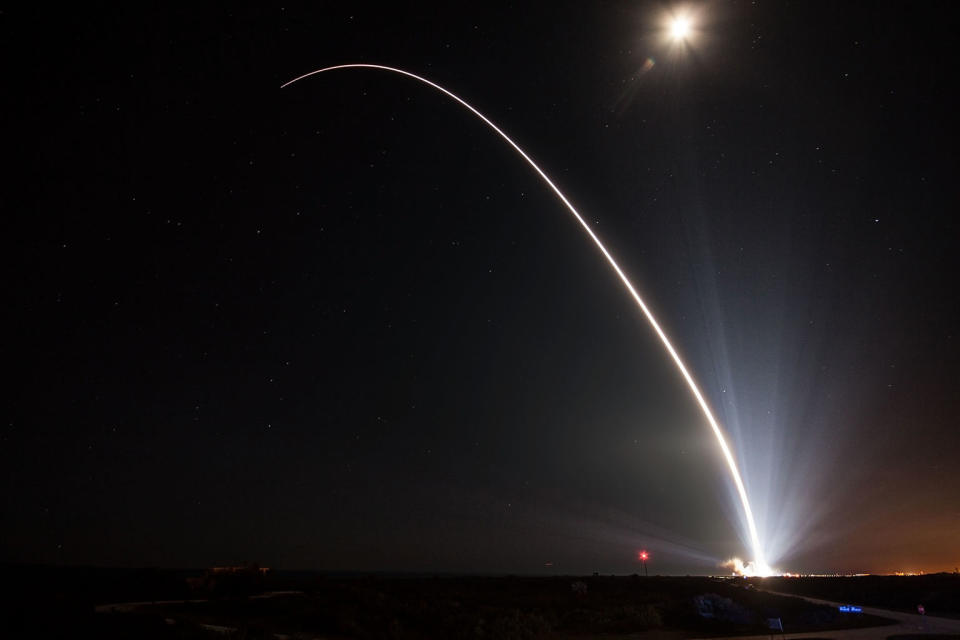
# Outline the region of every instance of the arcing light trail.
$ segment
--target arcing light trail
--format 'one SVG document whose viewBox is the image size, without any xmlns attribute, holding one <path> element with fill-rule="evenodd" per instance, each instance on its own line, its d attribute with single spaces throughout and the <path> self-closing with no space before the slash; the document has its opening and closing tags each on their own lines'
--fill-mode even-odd
<svg viewBox="0 0 960 640">
<path fill-rule="evenodd" d="M 533 168 L 564 204 L 580 224 L 620 279 L 651 325 L 687 383 L 714 433 L 727 463 L 738 492 L 744 511 L 754 555 L 753 566 L 756 575 L 768 575 L 772 572 L 767 564 L 759 539 L 752 511 L 743 482 L 734 458 L 719 425 L 691 374 L 641 297 L 619 265 L 581 215 L 562 192 L 528 154 L 494 123 L 467 102 L 443 87 L 425 78 L 401 69 L 380 65 L 353 63 L 322 68 L 292 79 L 280 87 L 284 88 L 308 77 L 331 71 L 349 69 L 375 69 L 410 77 L 443 93 L 473 113 L 501 137 Z"/>
</svg>

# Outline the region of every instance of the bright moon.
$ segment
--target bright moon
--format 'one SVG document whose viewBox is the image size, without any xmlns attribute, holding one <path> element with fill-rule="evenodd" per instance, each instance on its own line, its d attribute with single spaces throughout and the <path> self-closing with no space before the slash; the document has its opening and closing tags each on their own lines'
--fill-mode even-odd
<svg viewBox="0 0 960 640">
<path fill-rule="evenodd" d="M 684 17 L 679 17 L 674 19 L 671 26 L 671 31 L 672 37 L 676 40 L 683 40 L 689 35 L 690 29 L 690 20 Z"/>
</svg>

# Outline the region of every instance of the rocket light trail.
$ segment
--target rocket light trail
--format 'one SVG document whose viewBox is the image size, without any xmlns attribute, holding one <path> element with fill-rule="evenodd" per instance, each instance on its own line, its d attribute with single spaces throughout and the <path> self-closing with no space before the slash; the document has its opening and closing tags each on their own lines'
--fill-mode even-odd
<svg viewBox="0 0 960 640">
<path fill-rule="evenodd" d="M 728 466 L 741 501 L 747 524 L 754 555 L 753 565 L 757 575 L 767 575 L 771 572 L 760 544 L 752 510 L 737 465 L 720 427 L 695 381 L 668 338 L 639 294 L 613 257 L 585 220 L 561 191 L 528 154 L 494 123 L 467 102 L 443 87 L 427 79 L 404 70 L 381 65 L 354 63 L 321 68 L 295 78 L 280 86 L 284 88 L 306 78 L 329 71 L 349 69 L 375 69 L 407 76 L 438 90 L 463 106 L 479 118 L 508 143 L 537 173 L 554 192 L 580 224 L 622 282 L 654 330 L 685 380 L 708 422 L 718 442 Z"/>
</svg>

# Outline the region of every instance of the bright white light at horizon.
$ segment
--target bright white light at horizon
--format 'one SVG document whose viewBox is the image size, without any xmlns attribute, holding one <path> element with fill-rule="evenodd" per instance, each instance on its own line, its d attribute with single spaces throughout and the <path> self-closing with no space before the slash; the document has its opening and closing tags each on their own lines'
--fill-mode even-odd
<svg viewBox="0 0 960 640">
<path fill-rule="evenodd" d="M 766 563 L 753 561 L 745 563 L 740 559 L 735 557 L 722 564 L 721 566 L 730 569 L 733 574 L 745 577 L 767 577 L 780 575 L 780 572 L 770 567 Z"/>
<path fill-rule="evenodd" d="M 672 21 L 671 28 L 671 35 L 674 40 L 684 40 L 689 36 L 691 28 L 689 17 L 679 16 Z"/>
</svg>

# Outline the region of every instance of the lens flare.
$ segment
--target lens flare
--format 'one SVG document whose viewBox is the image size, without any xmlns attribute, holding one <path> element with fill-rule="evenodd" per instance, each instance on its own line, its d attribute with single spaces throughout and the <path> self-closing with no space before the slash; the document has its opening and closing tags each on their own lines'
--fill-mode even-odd
<svg viewBox="0 0 960 640">
<path fill-rule="evenodd" d="M 770 572 L 759 539 L 752 511 L 738 467 L 721 429 L 693 377 L 646 304 L 619 265 L 586 221 L 556 185 L 522 148 L 488 118 L 460 97 L 430 80 L 401 69 L 375 64 L 352 63 L 322 68 L 297 77 L 280 86 L 284 88 L 306 78 L 330 71 L 352 69 L 374 69 L 406 76 L 434 88 L 460 104 L 480 119 L 502 138 L 520 155 L 551 189 L 579 223 L 618 277 L 640 309 L 675 364 L 701 409 L 714 434 L 728 467 L 738 493 L 744 513 L 754 558 L 750 564 L 758 571 Z"/>
</svg>

